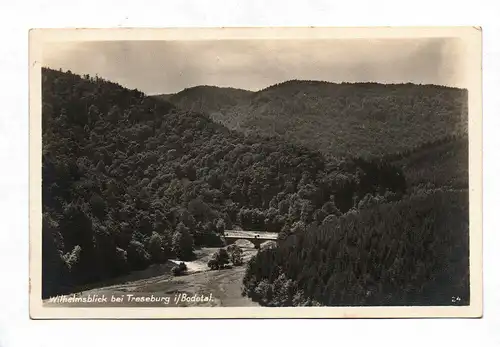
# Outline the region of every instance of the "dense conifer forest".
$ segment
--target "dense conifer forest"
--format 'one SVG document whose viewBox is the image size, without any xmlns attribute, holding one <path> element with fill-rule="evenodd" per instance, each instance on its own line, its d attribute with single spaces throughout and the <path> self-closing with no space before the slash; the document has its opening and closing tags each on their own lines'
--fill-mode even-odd
<svg viewBox="0 0 500 347">
<path fill-rule="evenodd" d="M 448 304 L 452 296 L 461 298 L 460 304 L 468 302 L 468 234 L 467 157 L 467 138 L 460 120 L 448 130 L 441 122 L 433 131 L 413 136 L 405 145 L 370 149 L 370 143 L 358 144 L 342 155 L 318 147 L 313 141 L 306 143 L 259 131 L 234 131 L 201 110 L 186 109 L 168 101 L 171 97 L 152 97 L 100 78 L 47 69 L 42 69 L 42 124 L 43 274 L 42 281 L 43 297 L 74 291 L 80 287 L 173 259 L 190 260 L 196 247 L 222 245 L 221 234 L 225 229 L 239 228 L 280 233 L 276 247 L 261 250 L 247 265 L 243 293 L 264 305 L 373 305 Z M 432 97 L 415 94 L 415 88 L 390 86 L 396 95 L 404 94 L 420 116 L 418 105 L 423 105 L 430 120 L 438 112 L 446 122 L 463 111 L 463 98 L 433 86 L 426 92 Z M 239 94 L 238 102 L 249 97 L 245 90 L 220 89 L 213 97 L 230 92 Z M 384 146 L 399 141 L 385 139 Z M 407 105 L 399 99 L 392 105 Z M 213 105 L 233 102 L 226 99 Z M 371 99 L 365 105 L 377 104 Z"/>
<path fill-rule="evenodd" d="M 358 209 L 318 225 L 312 225 L 304 232 L 294 233 L 282 241 L 277 247 L 263 250 L 249 263 L 244 281 L 244 293 L 265 306 L 313 306 L 317 305 L 340 306 L 368 306 L 372 305 L 403 306 L 468 304 L 469 296 L 468 243 L 468 192 L 436 190 L 415 195 L 394 203 L 364 203 Z"/>
<path fill-rule="evenodd" d="M 438 141 L 445 137 L 467 135 L 467 90 L 433 85 L 360 83 L 334 83 L 318 81 L 291 80 L 271 86 L 257 92 L 243 91 L 238 89 L 210 87 L 206 86 L 186 89 L 176 94 L 163 97 L 184 109 L 206 113 L 214 120 L 230 128 L 246 133 L 278 137 L 290 142 L 321 151 L 325 155 L 335 157 L 349 155 L 359 157 L 381 156 L 391 153 L 407 151 L 426 143 Z"/>
</svg>

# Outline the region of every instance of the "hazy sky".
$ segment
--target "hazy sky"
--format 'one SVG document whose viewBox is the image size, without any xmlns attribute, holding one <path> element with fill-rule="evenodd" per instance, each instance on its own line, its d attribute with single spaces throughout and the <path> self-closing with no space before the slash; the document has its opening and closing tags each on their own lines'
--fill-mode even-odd
<svg viewBox="0 0 500 347">
<path fill-rule="evenodd" d="M 213 85 L 258 90 L 279 82 L 294 79 L 321 80 L 335 82 L 364 82 L 437 84 L 463 87 L 461 62 L 461 47 L 459 39 L 413 39 L 409 40 L 395 39 L 371 40 L 362 39 L 338 40 L 222 40 L 200 41 L 123 41 L 61 42 L 44 45 L 43 65 L 51 68 L 67 70 L 82 74 L 97 75 L 131 88 L 136 88 L 148 94 L 173 93 L 197 85 Z"/>
</svg>

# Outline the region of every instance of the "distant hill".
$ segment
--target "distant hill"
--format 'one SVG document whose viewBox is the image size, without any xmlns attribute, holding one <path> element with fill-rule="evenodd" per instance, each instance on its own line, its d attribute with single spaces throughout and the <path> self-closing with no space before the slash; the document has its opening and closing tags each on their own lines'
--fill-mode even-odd
<svg viewBox="0 0 500 347">
<path fill-rule="evenodd" d="M 302 81 L 294 80 L 281 83 L 256 92 L 233 89 L 202 86 L 188 89 L 168 97 L 169 101 L 183 109 L 191 109 L 209 114 L 212 119 L 240 132 L 282 137 L 285 140 L 319 150 L 325 154 L 335 156 L 378 156 L 410 149 L 421 144 L 456 134 L 464 134 L 467 130 L 467 90 L 431 85 L 397 84 L 388 85 L 373 83 L 344 83 L 340 84 L 316 81 Z"/>
<path fill-rule="evenodd" d="M 221 110 L 225 110 L 249 99 L 253 94 L 253 92 L 245 90 L 233 88 L 223 88 L 212 86 L 195 86 L 197 87 L 187 88 L 176 94 L 164 94 L 156 95 L 155 97 L 172 103 L 182 109 L 197 112 L 204 112 L 210 114 Z"/>
</svg>

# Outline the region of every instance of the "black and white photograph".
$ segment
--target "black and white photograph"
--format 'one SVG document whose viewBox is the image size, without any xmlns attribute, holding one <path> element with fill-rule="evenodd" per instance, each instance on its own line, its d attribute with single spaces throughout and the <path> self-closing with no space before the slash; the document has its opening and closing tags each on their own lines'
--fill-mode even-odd
<svg viewBox="0 0 500 347">
<path fill-rule="evenodd" d="M 481 317 L 482 308 L 481 30 L 473 27 L 409 28 L 74 29 L 34 29 L 30 34 L 30 310 L 31 318 L 246 318 Z"/>
</svg>

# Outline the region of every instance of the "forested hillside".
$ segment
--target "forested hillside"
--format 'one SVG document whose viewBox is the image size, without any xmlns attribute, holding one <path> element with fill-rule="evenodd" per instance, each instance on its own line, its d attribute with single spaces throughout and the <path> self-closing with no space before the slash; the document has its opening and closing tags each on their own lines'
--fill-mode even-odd
<svg viewBox="0 0 500 347">
<path fill-rule="evenodd" d="M 219 236 L 223 230 L 236 225 L 245 228 L 281 232 L 281 238 L 305 230 L 306 226 L 333 220 L 368 199 L 375 198 L 379 201 L 398 201 L 406 190 L 406 181 L 400 169 L 386 161 L 355 158 L 347 160 L 327 161 L 323 155 L 304 146 L 288 144 L 280 139 L 262 137 L 254 134 L 246 136 L 214 122 L 204 115 L 179 109 L 171 104 L 99 78 L 43 69 L 42 73 L 43 209 L 43 296 L 70 291 L 80 285 L 104 279 L 164 261 L 169 257 L 190 258 L 194 246 L 221 244 Z"/>
<path fill-rule="evenodd" d="M 340 84 L 312 81 L 288 81 L 251 94 L 240 92 L 244 97 L 234 98 L 234 90 L 224 93 L 223 89 L 200 88 L 189 93 L 181 92 L 178 97 L 172 96 L 170 100 L 182 108 L 196 103 L 196 110 L 206 112 L 214 120 L 240 132 L 281 137 L 285 140 L 319 150 L 323 153 L 334 157 L 351 155 L 367 157 L 408 150 L 427 142 L 431 142 L 450 135 L 463 135 L 467 128 L 467 90 L 429 85 L 400 84 L 390 85 L 371 83 L 344 83 Z M 203 104 L 199 100 L 211 100 Z"/>
<path fill-rule="evenodd" d="M 155 97 L 169 102 L 177 106 L 182 109 L 194 112 L 211 114 L 215 112 L 222 112 L 241 103 L 248 101 L 253 94 L 253 92 L 245 90 L 233 88 L 224 88 L 213 86 L 198 86 L 196 87 L 188 88 L 176 94 L 171 94 L 155 95 Z"/>
<path fill-rule="evenodd" d="M 249 262 L 244 280 L 244 294 L 267 306 L 303 306 L 318 305 L 339 306 L 392 305 L 399 306 L 416 305 L 469 305 L 469 281 L 468 196 L 467 192 L 435 190 L 431 192 L 417 194 L 395 203 L 381 203 L 369 198 L 359 209 L 323 222 L 321 226 L 312 226 L 305 232 L 295 232 L 281 242 L 278 247 L 262 250 Z"/>
<path fill-rule="evenodd" d="M 402 168 L 406 178 L 408 186 L 445 187 L 459 189 L 467 189 L 469 184 L 469 170 L 468 136 L 464 135 L 462 136 L 450 136 L 441 138 L 435 141 L 428 142 L 409 150 L 385 156 L 386 160 L 393 163 L 397 166 Z"/>
</svg>

